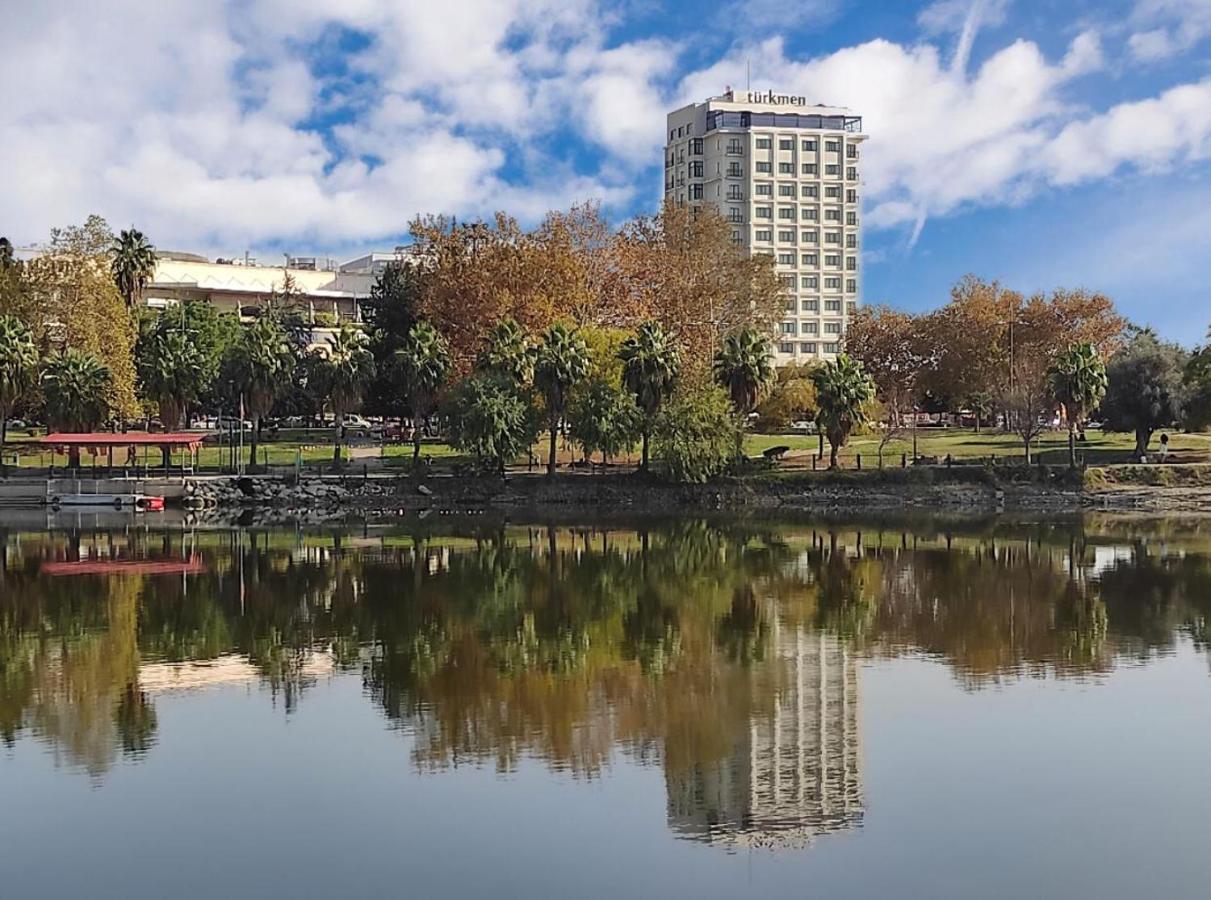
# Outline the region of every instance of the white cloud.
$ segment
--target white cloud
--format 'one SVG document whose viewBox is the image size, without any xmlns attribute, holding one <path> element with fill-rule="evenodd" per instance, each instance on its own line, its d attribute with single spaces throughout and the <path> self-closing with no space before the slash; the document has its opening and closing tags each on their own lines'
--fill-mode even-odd
<svg viewBox="0 0 1211 900">
<path fill-rule="evenodd" d="M 1128 41 L 1128 48 L 1137 61 L 1148 63 L 1168 60 L 1189 50 L 1211 35 L 1211 0 L 1137 0 L 1130 19 L 1131 26 L 1140 29 L 1132 33 Z"/>
</svg>

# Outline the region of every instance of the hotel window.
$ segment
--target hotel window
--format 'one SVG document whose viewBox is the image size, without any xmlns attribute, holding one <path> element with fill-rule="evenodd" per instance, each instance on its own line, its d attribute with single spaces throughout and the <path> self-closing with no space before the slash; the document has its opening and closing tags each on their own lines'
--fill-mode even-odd
<svg viewBox="0 0 1211 900">
<path fill-rule="evenodd" d="M 841 190 L 840 186 L 834 185 L 830 185 L 825 187 L 825 194 L 826 198 L 835 199 L 839 199 L 841 195 Z"/>
<path fill-rule="evenodd" d="M 825 312 L 840 312 L 841 308 L 841 301 L 837 299 L 826 299 L 825 304 Z M 839 279 L 826 279 L 826 287 L 829 287 L 828 282 L 830 281 L 834 281 L 838 282 L 837 287 L 839 284 Z"/>
<path fill-rule="evenodd" d="M 742 142 L 738 139 L 730 139 L 726 151 L 730 155 L 743 155 L 743 149 Z"/>
<path fill-rule="evenodd" d="M 857 271 L 857 258 L 852 256 L 846 258 L 846 265 L 845 267 L 847 271 Z"/>
<path fill-rule="evenodd" d="M 817 209 L 813 207 L 805 207 L 801 209 L 802 219 L 813 222 L 818 220 L 818 216 Z"/>
<path fill-rule="evenodd" d="M 779 352 L 783 354 L 793 354 L 793 344 L 788 342 L 781 342 L 778 346 Z"/>
<path fill-rule="evenodd" d="M 755 165 L 755 171 L 762 173 L 772 173 L 772 167 L 770 162 L 757 161 Z"/>
<path fill-rule="evenodd" d="M 826 254 L 824 258 L 825 266 L 834 267 L 839 267 L 841 263 L 840 256 L 832 254 Z"/>
<path fill-rule="evenodd" d="M 797 216 L 795 207 L 780 207 L 778 211 L 778 218 L 785 220 L 794 220 Z"/>
<path fill-rule="evenodd" d="M 851 211 L 846 213 L 846 225 L 853 226 L 857 225 L 857 214 Z"/>
<path fill-rule="evenodd" d="M 772 185 L 768 183 L 759 183 L 754 186 L 754 193 L 758 196 L 772 196 Z"/>
<path fill-rule="evenodd" d="M 795 263 L 795 253 L 779 253 L 777 256 L 777 261 L 779 265 L 793 266 Z"/>
<path fill-rule="evenodd" d="M 742 233 L 738 230 L 732 230 L 732 243 L 736 245 L 743 245 L 743 240 Z"/>
<path fill-rule="evenodd" d="M 782 243 L 794 243 L 795 239 L 795 232 L 792 230 L 779 230 L 778 235 L 778 240 Z"/>
<path fill-rule="evenodd" d="M 702 161 L 693 161 L 689 163 L 689 177 L 694 178 L 700 178 L 704 176 L 704 165 Z"/>
<path fill-rule="evenodd" d="M 846 203 L 856 203 L 858 199 L 857 195 L 857 191 L 853 189 L 846 189 Z"/>
<path fill-rule="evenodd" d="M 827 140 L 825 143 L 825 150 L 828 152 L 840 152 L 840 142 L 835 140 Z"/>
<path fill-rule="evenodd" d="M 801 354 L 815 354 L 817 351 L 817 344 L 814 342 L 801 342 L 799 346 Z"/>
<path fill-rule="evenodd" d="M 858 176 L 856 167 L 847 167 L 846 172 L 846 176 L 847 180 L 856 180 Z"/>
<path fill-rule="evenodd" d="M 733 162 L 728 164 L 727 173 L 727 177 L 742 177 L 743 173 L 741 165 L 739 163 Z"/>
<path fill-rule="evenodd" d="M 790 290 L 794 290 L 795 286 L 795 279 L 794 275 L 780 275 L 779 280 L 783 288 Z"/>
<path fill-rule="evenodd" d="M 782 197 L 794 197 L 796 194 L 795 184 L 780 184 L 778 187 L 778 194 Z"/>
<path fill-rule="evenodd" d="M 755 241 L 772 242 L 772 230 L 768 229 L 757 229 L 755 232 Z"/>
<path fill-rule="evenodd" d="M 850 301 L 845 304 L 846 311 L 846 315 L 851 316 L 856 315 L 856 302 Z"/>
<path fill-rule="evenodd" d="M 757 138 L 755 143 L 756 149 L 771 149 L 771 139 L 767 138 Z"/>
<path fill-rule="evenodd" d="M 801 322 L 801 334 L 810 334 L 814 335 L 819 333 L 818 323 L 814 322 Z"/>
<path fill-rule="evenodd" d="M 845 242 L 845 246 L 852 249 L 857 247 L 857 236 L 853 234 L 848 234 L 850 235 L 846 235 Z"/>
<path fill-rule="evenodd" d="M 824 330 L 826 334 L 839 335 L 841 334 L 841 324 L 837 322 L 826 322 Z"/>
<path fill-rule="evenodd" d="M 856 293 L 857 289 L 857 283 L 856 279 L 847 279 L 845 283 L 845 289 L 846 293 Z"/>
<path fill-rule="evenodd" d="M 802 174 L 807 175 L 813 175 L 817 174 L 817 165 L 813 163 L 804 163 L 802 166 Z"/>
<path fill-rule="evenodd" d="M 689 148 L 690 155 L 702 156 L 704 152 L 703 143 L 703 139 L 699 138 L 695 138 L 690 141 Z"/>
<path fill-rule="evenodd" d="M 757 219 L 772 219 L 772 208 L 768 206 L 756 206 L 754 212 Z"/>
<path fill-rule="evenodd" d="M 825 221 L 840 222 L 841 220 L 841 210 L 834 208 L 829 208 L 825 210 Z"/>
<path fill-rule="evenodd" d="M 817 148 L 817 142 L 813 139 L 804 139 L 801 146 L 803 151 L 815 151 Z"/>
<path fill-rule="evenodd" d="M 818 289 L 818 276 L 812 275 L 803 275 L 800 280 L 801 287 L 805 289 Z"/>
<path fill-rule="evenodd" d="M 818 255 L 814 253 L 806 253 L 801 255 L 801 264 L 804 266 L 818 266 Z"/>
<path fill-rule="evenodd" d="M 814 298 L 812 299 L 804 299 L 802 302 L 802 310 L 805 312 L 810 312 L 815 313 L 819 311 L 819 300 Z"/>
<path fill-rule="evenodd" d="M 836 354 L 839 350 L 839 343 L 833 342 L 823 344 L 823 353 Z"/>
<path fill-rule="evenodd" d="M 825 167 L 825 175 L 835 176 L 840 174 L 841 167 L 836 164 L 827 164 Z"/>
<path fill-rule="evenodd" d="M 785 311 L 789 313 L 795 312 L 796 308 L 796 300 L 792 297 L 786 300 L 785 307 Z"/>
<path fill-rule="evenodd" d="M 693 184 L 689 186 L 689 196 L 691 200 L 699 200 L 703 199 L 703 185 L 699 184 Z"/>
<path fill-rule="evenodd" d="M 744 199 L 743 190 L 739 185 L 731 185 L 728 189 L 727 200 L 739 201 Z"/>
<path fill-rule="evenodd" d="M 825 231 L 824 242 L 827 244 L 841 244 L 841 233 L 836 231 Z"/>
<path fill-rule="evenodd" d="M 779 162 L 778 169 L 780 174 L 788 174 L 793 175 L 795 171 L 793 162 Z"/>
<path fill-rule="evenodd" d="M 814 244 L 818 242 L 818 235 L 816 231 L 812 230 L 805 230 L 801 232 L 801 242 Z"/>
<path fill-rule="evenodd" d="M 854 159 L 858 158 L 858 147 L 854 144 L 849 144 L 846 148 L 846 154 L 847 158 Z"/>
<path fill-rule="evenodd" d="M 785 321 L 781 323 L 781 332 L 785 334 L 792 334 L 796 333 L 796 327 L 794 322 L 787 322 Z"/>
<path fill-rule="evenodd" d="M 794 147 L 794 143 L 792 139 L 779 139 L 779 149 L 785 151 L 792 151 Z"/>
<path fill-rule="evenodd" d="M 801 191 L 801 196 L 805 198 L 818 198 L 818 185 L 803 185 Z"/>
<path fill-rule="evenodd" d="M 730 207 L 728 213 L 728 221 L 732 223 L 743 223 L 744 221 L 742 210 L 735 207 Z"/>
</svg>

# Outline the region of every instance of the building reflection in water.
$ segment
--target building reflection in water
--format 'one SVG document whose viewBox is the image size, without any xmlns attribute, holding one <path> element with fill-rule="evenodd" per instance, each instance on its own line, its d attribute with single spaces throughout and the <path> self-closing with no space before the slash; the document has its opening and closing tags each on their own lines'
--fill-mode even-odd
<svg viewBox="0 0 1211 900">
<path fill-rule="evenodd" d="M 729 847 L 801 847 L 818 835 L 860 826 L 863 815 L 858 664 L 843 641 L 834 636 L 774 625 L 770 658 L 763 664 L 773 669 L 780 684 L 772 712 L 754 716 L 746 732 L 734 736 L 731 752 L 721 759 L 697 763 L 681 771 L 666 771 L 669 826 L 680 836 Z"/>
</svg>

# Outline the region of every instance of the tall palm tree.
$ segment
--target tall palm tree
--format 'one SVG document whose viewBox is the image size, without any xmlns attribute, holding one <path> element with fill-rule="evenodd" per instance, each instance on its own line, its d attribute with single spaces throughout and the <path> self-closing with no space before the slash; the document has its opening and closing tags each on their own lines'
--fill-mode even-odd
<svg viewBox="0 0 1211 900">
<path fill-rule="evenodd" d="M 624 341 L 619 349 L 619 357 L 623 364 L 623 384 L 633 394 L 642 413 L 641 434 L 642 453 L 641 468 L 646 471 L 649 463 L 649 443 L 652 424 L 660 407 L 673 391 L 680 373 L 680 357 L 677 347 L 658 322 L 649 321 L 640 325 L 635 334 Z"/>
<path fill-rule="evenodd" d="M 866 407 L 874 397 L 875 385 L 858 361 L 843 353 L 812 371 L 812 378 L 817 390 L 818 413 L 815 421 L 830 442 L 830 468 L 836 468 L 838 452 L 854 428 L 866 421 Z"/>
<path fill-rule="evenodd" d="M 588 377 L 590 366 L 590 355 L 586 343 L 575 329 L 569 329 L 561 324 L 556 324 L 547 331 L 539 348 L 534 371 L 534 382 L 544 396 L 548 420 L 549 438 L 548 476 L 553 477 L 556 470 L 556 441 L 559 424 L 566 410 L 568 393 L 577 384 Z"/>
<path fill-rule="evenodd" d="M 451 368 L 451 358 L 448 343 L 430 322 L 420 321 L 413 326 L 405 339 L 404 344 L 395 354 L 400 367 L 406 397 L 413 416 L 414 450 L 413 461 L 419 460 L 421 450 L 422 426 L 432 411 L 437 394 L 447 378 Z"/>
<path fill-rule="evenodd" d="M 34 386 L 39 359 L 37 347 L 29 330 L 20 320 L 12 316 L 0 316 L 0 471 L 4 471 L 4 451 L 7 439 L 8 422 L 16 406 Z"/>
<path fill-rule="evenodd" d="M 44 367 L 42 382 L 46 416 L 53 430 L 72 432 L 88 432 L 94 430 L 109 417 L 112 407 L 113 379 L 109 368 L 94 357 L 74 350 L 68 350 L 51 359 Z M 79 448 L 73 446 L 70 451 L 70 465 L 79 467 Z"/>
<path fill-rule="evenodd" d="M 1078 429 L 1106 395 L 1109 383 L 1105 364 L 1096 348 L 1088 342 L 1072 345 L 1055 359 L 1048 373 L 1048 383 L 1054 398 L 1064 406 L 1068 422 L 1068 439 L 1070 467 L 1076 468 L 1076 436 Z"/>
<path fill-rule="evenodd" d="M 360 328 L 350 323 L 344 323 L 336 334 L 329 338 L 329 351 L 324 367 L 326 386 L 335 421 L 334 463 L 340 464 L 342 439 L 344 434 L 343 419 L 345 414 L 359 407 L 364 392 L 374 375 L 374 358 L 367 345 L 369 340 Z"/>
<path fill-rule="evenodd" d="M 505 376 L 521 387 L 528 384 L 533 377 L 538 348 L 533 344 L 525 330 L 513 319 L 508 318 L 499 322 L 489 330 L 486 346 L 477 363 L 477 367 L 483 371 L 496 373 Z"/>
<path fill-rule="evenodd" d="M 239 341 L 233 349 L 234 358 L 231 373 L 234 387 L 238 390 L 247 414 L 253 419 L 250 440 L 249 467 L 255 469 L 261 421 L 289 381 L 293 363 L 286 333 L 271 317 L 264 317 L 243 328 Z"/>
<path fill-rule="evenodd" d="M 170 430 L 179 426 L 188 407 L 197 401 L 206 386 L 206 361 L 195 341 L 180 327 L 161 320 L 139 343 L 136 362 L 140 388 L 144 398 L 157 405 L 164 430 Z"/>
<path fill-rule="evenodd" d="M 774 379 L 773 352 L 770 340 L 755 328 L 746 327 L 727 334 L 713 361 L 713 371 L 716 382 L 728 392 L 734 407 L 741 416 L 747 416 L 755 407 Z"/>
<path fill-rule="evenodd" d="M 142 297 L 143 290 L 154 273 L 156 262 L 155 249 L 141 232 L 133 228 L 121 231 L 111 247 L 111 272 L 114 282 L 125 301 L 128 309 L 133 309 Z"/>
</svg>

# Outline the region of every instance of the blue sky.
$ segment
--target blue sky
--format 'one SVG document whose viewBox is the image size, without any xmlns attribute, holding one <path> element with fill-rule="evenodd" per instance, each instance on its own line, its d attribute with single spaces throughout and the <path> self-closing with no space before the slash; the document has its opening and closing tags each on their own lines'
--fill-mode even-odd
<svg viewBox="0 0 1211 900">
<path fill-rule="evenodd" d="M 116 226 L 138 225 L 161 247 L 278 260 L 283 252 L 347 254 L 395 245 L 416 213 L 441 212 L 469 219 L 503 209 L 532 224 L 548 209 L 599 199 L 615 220 L 654 209 L 659 200 L 664 112 L 743 83 L 748 62 L 754 88 L 773 88 L 862 113 L 870 138 L 863 155 L 865 300 L 921 310 L 944 302 L 950 285 L 968 271 L 1027 291 L 1082 286 L 1108 292 L 1129 316 L 1187 344 L 1202 340 L 1211 316 L 1205 273 L 1194 268 L 1211 247 L 1211 0 L 797 0 L 733 0 L 727 3 L 570 0 L 227 0 L 223 3 L 64 0 L 19 8 L 0 32 L 0 81 L 9 86 L 0 111 L 1 230 L 22 245 L 44 240 L 49 228 L 99 211 Z"/>
</svg>

